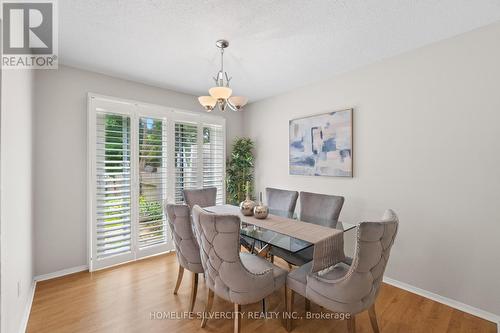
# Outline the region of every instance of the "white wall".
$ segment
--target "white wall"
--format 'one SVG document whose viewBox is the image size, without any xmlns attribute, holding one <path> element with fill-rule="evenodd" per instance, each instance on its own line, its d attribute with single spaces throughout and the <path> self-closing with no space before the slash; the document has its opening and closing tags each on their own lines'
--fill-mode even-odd
<svg viewBox="0 0 500 333">
<path fill-rule="evenodd" d="M 346 222 L 357 222 L 380 217 L 385 208 L 392 208 L 400 215 L 400 230 L 391 257 L 386 276 L 490 312 L 500 315 L 500 174 L 500 23 L 368 66 L 326 81 L 252 104 L 244 112 L 247 134 L 256 141 L 256 189 L 261 190 L 268 186 L 344 195 L 346 200 L 341 217 Z M 293 118 L 354 107 L 354 178 L 339 178 L 294 176 L 288 175 L 288 121 Z"/>
<path fill-rule="evenodd" d="M 1 177 L 0 181 L 1 187 L 0 199 L 1 223 L 1 292 L 2 298 L 1 331 L 6 333 L 19 332 L 27 306 L 31 300 L 33 277 L 33 247 L 32 180 L 32 128 L 34 84 L 33 72 L 26 70 L 6 70 L 2 72 L 1 129 Z"/>
<path fill-rule="evenodd" d="M 35 139 L 34 155 L 35 169 L 35 275 L 46 274 L 87 264 L 86 176 L 86 144 L 87 140 L 86 123 L 87 93 L 91 92 L 195 111 L 203 112 L 195 96 L 175 92 L 64 66 L 60 66 L 58 71 L 38 71 L 36 77 L 36 110 L 34 131 Z M 228 142 L 241 132 L 241 113 L 225 112 L 227 120 Z"/>
</svg>

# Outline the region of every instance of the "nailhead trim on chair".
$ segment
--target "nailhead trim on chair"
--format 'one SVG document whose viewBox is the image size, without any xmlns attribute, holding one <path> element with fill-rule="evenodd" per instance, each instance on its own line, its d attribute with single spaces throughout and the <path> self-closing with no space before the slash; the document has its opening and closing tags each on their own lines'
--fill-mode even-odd
<svg viewBox="0 0 500 333">
<path fill-rule="evenodd" d="M 344 309 L 352 307 L 353 311 L 349 311 L 353 314 L 364 310 L 372 305 L 379 291 L 380 286 L 390 253 L 390 250 L 394 242 L 398 228 L 398 221 L 397 217 L 392 211 L 388 211 L 385 215 L 390 214 L 392 220 L 385 219 L 377 222 L 363 222 L 358 226 L 357 235 L 357 243 L 355 256 L 350 268 L 345 275 L 340 278 L 333 280 L 317 274 L 311 274 L 307 276 L 306 292 L 306 296 L 312 300 L 316 300 L 319 304 L 329 308 L 325 304 L 321 304 L 321 299 L 325 298 L 324 302 L 330 302 L 340 304 Z M 324 294 L 329 289 L 328 284 L 344 284 L 347 289 L 350 282 L 353 278 L 354 274 L 364 274 L 368 274 L 371 281 L 371 288 L 366 294 L 359 299 L 359 302 L 353 299 L 352 306 L 344 300 L 333 298 Z M 380 257 L 377 262 L 369 267 L 364 267 L 369 261 L 363 261 L 363 268 L 367 268 L 367 271 L 359 271 L 361 263 L 360 255 L 362 251 L 366 256 L 366 245 L 363 243 L 380 243 Z M 369 229 L 365 230 L 367 228 L 376 228 L 382 225 L 381 235 L 378 239 L 372 240 L 368 235 Z M 315 286 L 319 286 L 324 283 L 323 292 L 315 289 Z M 394 232 L 389 240 L 388 237 L 389 228 L 395 228 L 390 232 Z M 362 232 L 364 232 L 368 239 L 362 239 Z M 363 260 L 371 260 L 367 258 Z M 366 279 L 364 284 L 366 286 Z M 332 308 L 333 311 L 337 310 Z"/>
<path fill-rule="evenodd" d="M 183 267 L 195 273 L 203 273 L 203 268 L 199 251 L 199 246 L 192 229 L 190 220 L 189 209 L 187 205 L 178 205 L 168 204 L 164 207 L 168 217 L 167 218 L 172 235 L 179 263 Z M 180 228 L 185 228 L 182 236 L 179 232 Z"/>
</svg>

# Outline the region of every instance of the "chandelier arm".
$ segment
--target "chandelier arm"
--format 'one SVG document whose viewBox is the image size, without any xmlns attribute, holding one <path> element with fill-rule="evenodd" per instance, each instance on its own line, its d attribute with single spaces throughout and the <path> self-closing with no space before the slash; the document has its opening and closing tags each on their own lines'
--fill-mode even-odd
<svg viewBox="0 0 500 333">
<path fill-rule="evenodd" d="M 220 101 L 220 99 L 217 103 L 218 107 L 221 112 L 224 112 L 227 105 L 228 105 L 227 100 L 224 100 Z"/>
<path fill-rule="evenodd" d="M 228 105 L 230 109 L 234 111 L 238 111 L 238 109 L 231 103 L 229 99 L 225 100 L 227 101 L 227 107 Z"/>
</svg>

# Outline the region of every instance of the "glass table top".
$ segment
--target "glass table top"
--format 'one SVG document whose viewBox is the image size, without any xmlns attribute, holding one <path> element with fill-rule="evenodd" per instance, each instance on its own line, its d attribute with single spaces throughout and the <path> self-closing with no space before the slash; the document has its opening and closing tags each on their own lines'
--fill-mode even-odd
<svg viewBox="0 0 500 333">
<path fill-rule="evenodd" d="M 242 221 L 240 231 L 240 235 L 252 238 L 248 241 L 257 241 L 277 247 L 292 253 L 296 253 L 312 246 L 313 244 L 304 240 L 298 239 L 290 236 L 248 223 Z M 335 228 L 344 232 L 355 228 L 357 225 L 337 221 Z M 284 212 L 270 209 L 269 214 L 287 217 L 293 219 L 298 219 L 297 215 L 288 216 L 288 212 Z M 318 218 L 307 217 L 307 220 L 320 225 L 329 226 L 329 223 Z"/>
</svg>

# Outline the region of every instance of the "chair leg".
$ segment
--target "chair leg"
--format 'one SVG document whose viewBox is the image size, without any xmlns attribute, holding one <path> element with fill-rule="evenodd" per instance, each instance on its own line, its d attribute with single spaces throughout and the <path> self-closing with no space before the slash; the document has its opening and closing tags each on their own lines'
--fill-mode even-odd
<svg viewBox="0 0 500 333">
<path fill-rule="evenodd" d="M 368 310 L 369 315 L 371 324 L 373 329 L 374 333 L 380 333 L 376 315 L 375 308 L 375 304 L 373 304 Z"/>
<path fill-rule="evenodd" d="M 192 285 L 190 303 L 190 307 L 189 311 L 192 312 L 193 312 L 196 299 L 198 284 L 198 274 L 196 273 L 192 273 Z"/>
<path fill-rule="evenodd" d="M 240 318 L 241 312 L 241 305 L 235 303 L 234 306 L 234 333 L 240 333 L 241 327 L 241 316 Z"/>
<path fill-rule="evenodd" d="M 271 254 L 270 257 L 270 262 L 273 263 L 274 263 L 274 255 Z"/>
<path fill-rule="evenodd" d="M 208 289 L 206 305 L 205 308 L 202 321 L 201 324 L 201 328 L 203 328 L 205 327 L 208 320 L 209 312 L 210 314 L 213 305 L 214 297 L 214 292 L 210 289 Z"/>
<path fill-rule="evenodd" d="M 286 328 L 288 332 L 291 332 L 292 328 L 292 317 L 294 298 L 294 291 L 286 286 L 285 296 L 286 310 L 287 314 L 286 315 Z"/>
<path fill-rule="evenodd" d="M 178 274 L 176 285 L 173 294 L 176 295 L 177 293 L 179 288 L 182 281 L 184 271 L 184 267 L 183 267 L 179 265 Z"/>
<path fill-rule="evenodd" d="M 310 299 L 309 301 L 306 297 L 305 300 L 305 310 L 306 312 L 310 312 L 311 307 L 310 303 Z"/>
<path fill-rule="evenodd" d="M 348 329 L 348 333 L 354 333 L 356 332 L 355 323 L 355 317 L 354 315 L 350 315 L 352 316 L 348 319 L 347 324 Z"/>
<path fill-rule="evenodd" d="M 265 315 L 266 311 L 266 305 L 265 298 L 263 298 L 262 301 L 262 313 L 264 313 Z"/>
<path fill-rule="evenodd" d="M 254 254 L 255 248 L 255 242 L 257 241 L 253 240 L 253 242 L 251 246 L 250 247 L 250 253 L 253 254 Z"/>
</svg>

